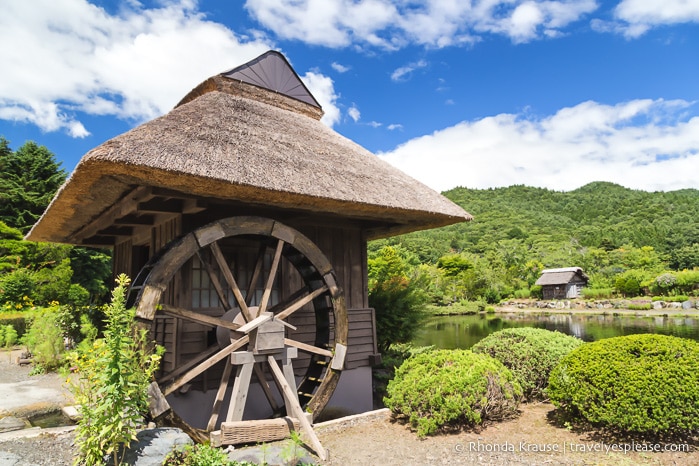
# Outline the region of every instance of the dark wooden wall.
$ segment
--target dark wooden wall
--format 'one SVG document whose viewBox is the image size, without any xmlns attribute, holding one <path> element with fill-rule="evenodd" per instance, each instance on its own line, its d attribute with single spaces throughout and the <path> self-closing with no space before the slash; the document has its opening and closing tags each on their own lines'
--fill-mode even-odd
<svg viewBox="0 0 699 466">
<path fill-rule="evenodd" d="M 300 221 L 293 218 L 285 218 L 282 222 L 300 231 L 318 246 L 332 264 L 339 286 L 344 290 L 349 322 L 347 369 L 370 365 L 376 353 L 375 320 L 373 310 L 368 308 L 367 281 L 367 245 L 361 227 L 347 222 L 335 225 L 327 221 L 312 222 L 308 220 Z M 174 239 L 211 221 L 212 215 L 208 215 L 190 216 L 185 215 L 171 216 L 151 227 L 150 235 L 142 234 L 137 238 L 126 238 L 116 244 L 114 250 L 114 274 L 125 273 L 134 278 L 146 261 Z M 195 324 L 171 318 L 157 319 L 154 330 L 160 343 L 178 347 L 178 351 L 164 355 L 163 370 L 168 371 L 207 348 L 213 342 L 207 341 L 208 328 Z M 191 277 L 191 261 L 186 269 L 177 274 L 174 281 L 163 296 L 163 301 L 185 308 L 192 308 Z M 298 311 L 289 322 L 299 326 L 298 334 L 292 337 L 312 344 L 312 309 Z M 282 285 L 282 297 L 298 289 L 299 275 L 282 272 L 286 277 Z M 298 373 L 303 373 L 309 357 L 299 351 L 299 360 L 295 367 Z M 221 315 L 224 309 L 207 309 L 201 311 L 215 315 Z"/>
</svg>

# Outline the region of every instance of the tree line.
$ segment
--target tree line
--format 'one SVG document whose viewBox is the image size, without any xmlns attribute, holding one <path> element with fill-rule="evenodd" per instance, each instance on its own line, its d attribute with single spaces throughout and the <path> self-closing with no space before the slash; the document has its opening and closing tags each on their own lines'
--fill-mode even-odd
<svg viewBox="0 0 699 466">
<path fill-rule="evenodd" d="M 111 275 L 111 257 L 108 251 L 57 244 L 24 241 L 24 236 L 45 210 L 58 189 L 66 179 L 67 175 L 56 160 L 55 155 L 44 146 L 28 141 L 16 150 L 11 149 L 9 141 L 0 136 L 0 309 L 20 311 L 34 307 L 58 303 L 77 307 L 103 303 L 106 299 Z"/>
<path fill-rule="evenodd" d="M 458 187 L 443 194 L 475 216 L 473 221 L 372 242 L 369 246 L 370 285 L 374 287 L 383 282 L 374 269 L 393 261 L 395 273 L 420 285 L 427 301 L 437 305 L 449 305 L 464 301 L 495 303 L 504 298 L 536 297 L 540 290 L 534 285 L 543 269 L 580 266 L 591 279 L 586 296 L 593 297 L 688 294 L 699 295 L 699 190 L 689 189 L 667 192 L 648 192 L 630 189 L 608 182 L 594 182 L 568 193 L 519 185 L 505 188 L 475 189 Z"/>
<path fill-rule="evenodd" d="M 690 189 L 667 192 L 648 192 L 628 189 L 611 183 L 596 182 L 568 192 L 523 186 L 483 189 L 455 188 L 443 194 L 475 216 L 473 221 L 371 242 L 369 246 L 369 283 L 373 301 L 423 299 L 436 305 L 448 305 L 464 301 L 495 303 L 504 298 L 537 296 L 535 282 L 544 268 L 580 266 L 591 279 L 589 289 L 629 296 L 644 294 L 697 294 L 699 267 L 699 191 Z M 13 151 L 6 139 L 0 137 L 0 305 L 24 306 L 29 301 L 43 306 L 53 301 L 77 306 L 105 302 L 111 276 L 110 251 L 54 244 L 26 242 L 23 238 L 45 209 L 67 175 L 48 148 L 30 141 Z M 401 297 L 396 294 L 410 284 L 409 292 Z"/>
</svg>

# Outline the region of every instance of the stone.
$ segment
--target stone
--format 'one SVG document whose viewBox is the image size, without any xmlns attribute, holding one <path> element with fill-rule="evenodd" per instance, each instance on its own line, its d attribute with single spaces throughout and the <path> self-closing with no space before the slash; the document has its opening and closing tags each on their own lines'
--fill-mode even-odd
<svg viewBox="0 0 699 466">
<path fill-rule="evenodd" d="M 654 301 L 652 304 L 652 308 L 655 310 L 659 310 L 663 308 L 665 304 L 665 302 L 663 301 Z"/>
<path fill-rule="evenodd" d="M 682 309 L 683 309 L 687 310 L 692 309 L 692 302 L 688 300 L 682 303 Z"/>
<path fill-rule="evenodd" d="M 190 437 L 180 429 L 176 428 L 157 428 L 153 429 L 145 429 L 137 433 L 137 440 L 133 441 L 125 454 L 124 459 L 122 464 L 137 466 L 161 466 L 166 456 L 177 447 L 187 445 L 191 445 L 194 443 Z M 107 464 L 112 464 L 111 457 Z"/>
<path fill-rule="evenodd" d="M 69 419 L 74 422 L 78 422 L 82 417 L 76 406 L 65 406 L 61 408 L 61 410 L 65 416 Z"/>
<path fill-rule="evenodd" d="M 30 426 L 28 424 L 24 419 L 20 419 L 12 416 L 8 416 L 0 419 L 0 433 L 14 431 L 24 429 Z"/>
</svg>

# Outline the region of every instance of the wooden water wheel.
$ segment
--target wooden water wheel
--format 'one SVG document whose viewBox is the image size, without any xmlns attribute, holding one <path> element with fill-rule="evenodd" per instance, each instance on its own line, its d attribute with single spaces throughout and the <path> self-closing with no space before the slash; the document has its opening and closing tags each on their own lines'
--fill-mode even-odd
<svg viewBox="0 0 699 466">
<path fill-rule="evenodd" d="M 175 358 L 179 345 L 165 339 L 166 357 L 170 354 L 171 366 L 157 377 L 150 390 L 152 416 L 184 428 L 199 441 L 214 440 L 211 434 L 226 423 L 241 422 L 252 377 L 256 379 L 257 389 L 262 391 L 274 416 L 289 415 L 304 428 L 311 428 L 302 410 L 318 415 L 328 402 L 337 384 L 344 363 L 348 329 L 345 303 L 342 291 L 337 285 L 331 264 L 315 244 L 296 230 L 271 219 L 256 217 L 234 217 L 214 222 L 173 241 L 145 266 L 134 281 L 129 296 L 130 304 L 136 307 L 136 315 L 141 324 L 153 330 L 157 322 L 169 319 L 192 323 L 209 330 L 209 344 L 201 351 L 186 358 Z M 218 387 L 210 406 L 197 406 L 195 410 L 208 410 L 206 427 L 192 426 L 185 416 L 170 407 L 167 397 L 185 391 L 208 371 L 215 372 Z M 191 270 L 194 261 L 215 292 L 218 309 L 182 304 L 192 300 L 176 298 L 188 287 L 180 272 Z M 255 263 L 243 275 L 234 262 L 236 247 L 257 248 Z M 301 314 L 311 317 L 314 330 L 300 338 L 295 337 L 293 319 Z M 298 353 L 306 354 L 306 360 L 294 375 L 293 361 Z M 284 280 L 287 289 L 278 289 L 282 270 L 293 279 Z M 250 441 L 267 441 L 263 438 Z"/>
</svg>

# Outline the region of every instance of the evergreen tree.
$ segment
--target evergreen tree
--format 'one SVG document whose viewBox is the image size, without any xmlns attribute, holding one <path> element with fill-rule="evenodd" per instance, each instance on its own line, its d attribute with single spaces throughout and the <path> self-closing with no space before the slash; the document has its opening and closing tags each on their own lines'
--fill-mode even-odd
<svg viewBox="0 0 699 466">
<path fill-rule="evenodd" d="M 34 142 L 28 141 L 17 150 L 13 152 L 9 146 L 9 142 L 4 138 L 0 137 L 0 220 L 8 225 L 26 233 L 37 220 L 46 208 L 57 190 L 66 179 L 66 172 L 60 168 L 60 162 L 56 161 L 55 156 L 44 146 L 40 146 Z"/>
</svg>

